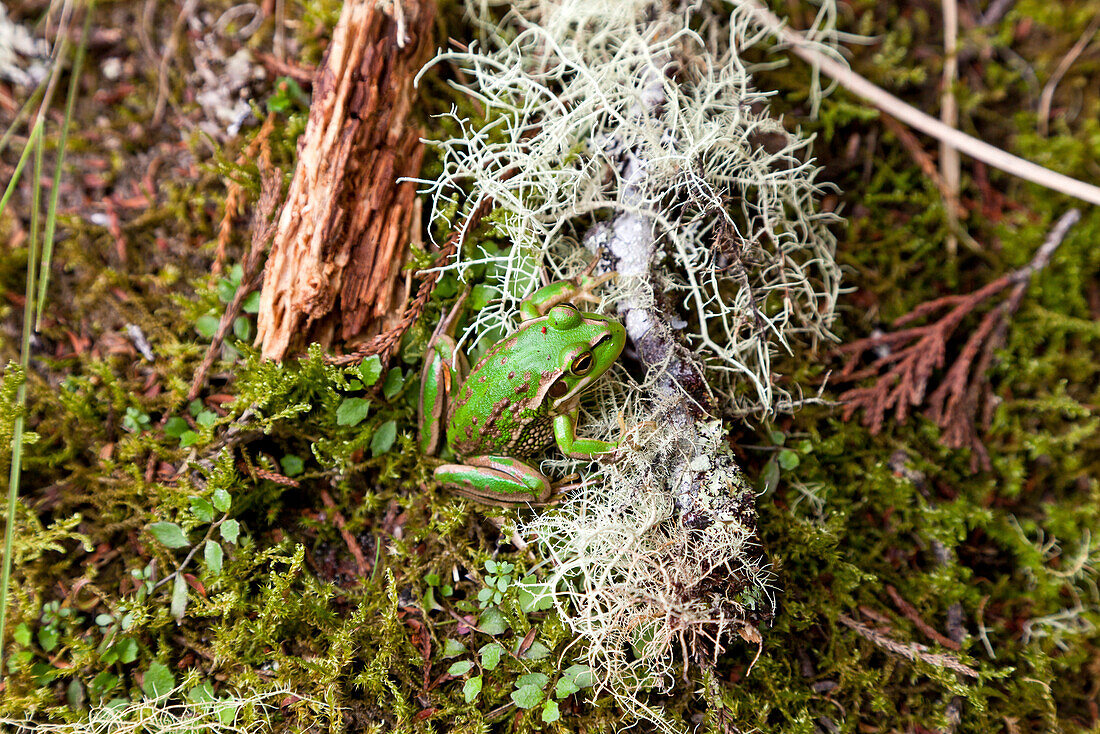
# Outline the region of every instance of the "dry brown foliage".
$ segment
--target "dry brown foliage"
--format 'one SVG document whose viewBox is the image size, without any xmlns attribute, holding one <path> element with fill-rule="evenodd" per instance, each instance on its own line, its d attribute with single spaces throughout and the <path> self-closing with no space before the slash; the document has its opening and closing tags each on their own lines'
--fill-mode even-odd
<svg viewBox="0 0 1100 734">
<path fill-rule="evenodd" d="M 846 384 L 874 377 L 870 386 L 852 388 L 841 394 L 845 421 L 862 409 L 862 422 L 876 434 L 882 429 L 887 411 L 893 410 L 896 422 L 905 423 L 912 408 L 925 406 L 927 416 L 942 428 L 941 443 L 951 448 L 970 448 L 972 469 L 991 469 L 991 460 L 978 432 L 979 412 L 984 408 L 980 423 L 987 427 L 995 404 L 986 374 L 996 350 L 1002 346 L 1010 318 L 1016 312 L 1033 274 L 1045 267 L 1071 227 L 1081 218 L 1076 208 L 1062 215 L 1028 266 L 1002 276 L 972 293 L 946 296 L 923 303 L 894 322 L 892 331 L 853 341 L 838 350 L 847 357 L 837 380 Z M 984 314 L 930 394 L 928 389 L 937 371 L 947 364 L 950 342 L 966 318 L 999 298 L 1003 299 Z M 860 368 L 861 361 L 869 352 L 878 355 L 868 366 Z"/>
</svg>

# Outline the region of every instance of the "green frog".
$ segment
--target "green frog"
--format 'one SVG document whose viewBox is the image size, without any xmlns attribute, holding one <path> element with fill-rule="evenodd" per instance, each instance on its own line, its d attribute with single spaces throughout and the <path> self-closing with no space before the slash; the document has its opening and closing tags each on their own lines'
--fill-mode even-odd
<svg viewBox="0 0 1100 734">
<path fill-rule="evenodd" d="M 523 321 L 516 332 L 493 345 L 471 371 L 464 356 L 456 353 L 454 330 L 461 301 L 441 323 L 429 344 L 421 381 L 419 446 L 424 455 L 436 455 L 445 433 L 446 445 L 457 463 L 445 463 L 435 468 L 434 477 L 457 493 L 484 503 L 506 506 L 524 503 L 545 503 L 553 494 L 552 482 L 527 460 L 553 442 L 568 457 L 589 458 L 615 450 L 619 444 L 576 436 L 580 396 L 611 367 L 624 349 L 625 329 L 615 319 L 579 310 L 571 301 L 591 299 L 591 288 L 606 279 L 583 275 L 571 281 L 559 281 L 539 289 L 520 304 Z"/>
</svg>

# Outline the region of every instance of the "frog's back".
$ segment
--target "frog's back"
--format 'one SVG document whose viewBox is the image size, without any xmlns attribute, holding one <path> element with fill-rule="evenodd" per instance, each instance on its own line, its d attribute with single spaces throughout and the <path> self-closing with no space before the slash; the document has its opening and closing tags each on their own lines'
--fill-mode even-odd
<svg viewBox="0 0 1100 734">
<path fill-rule="evenodd" d="M 552 443 L 552 421 L 545 396 L 548 385 L 553 379 L 553 356 L 542 344 L 540 328 L 521 331 L 494 345 L 473 368 L 450 405 L 447 424 L 447 443 L 458 456 L 483 455 L 487 454 L 526 457 Z"/>
</svg>

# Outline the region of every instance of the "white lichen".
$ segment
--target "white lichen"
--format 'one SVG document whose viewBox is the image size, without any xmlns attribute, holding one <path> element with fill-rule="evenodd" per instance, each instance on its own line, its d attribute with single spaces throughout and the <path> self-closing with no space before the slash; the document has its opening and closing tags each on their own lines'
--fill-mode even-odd
<svg viewBox="0 0 1100 734">
<path fill-rule="evenodd" d="M 671 727 L 644 699 L 643 691 L 668 689 L 677 666 L 713 660 L 733 638 L 760 643 L 754 621 L 768 619 L 775 603 L 767 563 L 756 541 L 754 495 L 729 452 L 722 418 L 760 416 L 798 406 L 800 386 L 776 380 L 771 360 L 781 350 L 806 349 L 828 337 L 839 283 L 829 214 L 819 211 L 817 171 L 809 156 L 809 141 L 767 114 L 767 94 L 754 90 L 744 53 L 764 36 L 737 8 L 722 17 L 703 4 L 674 11 L 659 3 L 630 0 L 529 0 L 492 22 L 487 6 L 470 5 L 483 37 L 467 51 L 442 53 L 432 63 L 456 66 L 455 83 L 482 110 L 483 124 L 449 113 L 460 135 L 438 142 L 444 173 L 425 185 L 433 197 L 433 219 L 459 229 L 474 208 L 491 198 L 496 232 L 513 245 L 500 251 L 470 243 L 454 262 L 440 266 L 463 274 L 480 262 L 496 298 L 475 314 L 460 349 L 496 339 L 517 324 L 519 300 L 546 282 L 575 274 L 597 255 L 600 269 L 618 272 L 595 310 L 619 314 L 632 340 L 630 359 L 649 368 L 639 385 L 620 364 L 602 380 L 582 409 L 580 433 L 625 443 L 610 464 L 547 458 L 542 467 L 552 477 L 580 471 L 584 481 L 563 504 L 536 517 L 520 531 L 540 541 L 557 610 L 579 637 L 600 689 L 611 692 L 625 710 Z"/>
</svg>

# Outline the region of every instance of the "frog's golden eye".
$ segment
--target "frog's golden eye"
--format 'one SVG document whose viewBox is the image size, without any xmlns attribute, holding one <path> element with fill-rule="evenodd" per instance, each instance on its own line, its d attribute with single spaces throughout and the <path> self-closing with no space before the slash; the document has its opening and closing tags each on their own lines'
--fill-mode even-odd
<svg viewBox="0 0 1100 734">
<path fill-rule="evenodd" d="M 573 361 L 570 367 L 570 371 L 575 375 L 580 376 L 584 376 L 590 372 L 594 364 L 591 352 L 584 352 L 576 357 Z"/>
</svg>

